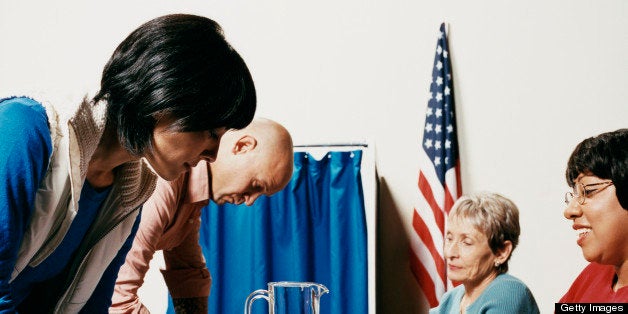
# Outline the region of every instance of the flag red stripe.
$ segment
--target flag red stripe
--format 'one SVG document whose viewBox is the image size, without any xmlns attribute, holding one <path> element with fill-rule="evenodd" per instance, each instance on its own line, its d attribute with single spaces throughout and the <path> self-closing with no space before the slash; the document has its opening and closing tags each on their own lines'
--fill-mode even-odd
<svg viewBox="0 0 628 314">
<path fill-rule="evenodd" d="M 455 201 L 452 197 L 451 193 L 448 188 L 449 187 L 445 186 L 445 204 L 444 209 L 447 214 L 448 214 L 452 207 Z"/>
<path fill-rule="evenodd" d="M 436 201 L 433 194 L 431 187 L 429 183 L 421 170 L 419 173 L 419 180 L 418 185 L 421 192 L 427 202 L 430 206 L 434 216 L 436 223 L 440 230 L 442 235 L 444 233 L 444 215 L 442 210 Z"/>
<path fill-rule="evenodd" d="M 457 191 L 457 195 L 455 197 L 457 200 L 462 194 L 461 174 L 460 166 L 460 162 L 459 158 L 456 162 L 455 172 L 456 176 Z"/>
<path fill-rule="evenodd" d="M 427 226 L 421 217 L 415 209 L 413 216 L 413 227 L 430 253 L 442 282 L 446 287 L 446 276 L 445 263 L 443 259 L 440 255 L 435 245 L 431 234 Z"/>
<path fill-rule="evenodd" d="M 455 168 L 454 169 L 455 172 L 456 188 L 457 195 L 453 195 L 446 184 L 445 188 L 445 203 L 444 210 L 447 215 L 448 215 L 455 202 L 462 194 L 462 189 L 460 175 L 459 164 L 459 160 L 455 163 L 457 164 Z"/>
<path fill-rule="evenodd" d="M 438 299 L 436 295 L 436 291 L 435 286 L 427 270 L 415 254 L 410 254 L 410 267 L 414 276 L 422 290 L 431 307 L 436 307 L 439 303 Z"/>
</svg>

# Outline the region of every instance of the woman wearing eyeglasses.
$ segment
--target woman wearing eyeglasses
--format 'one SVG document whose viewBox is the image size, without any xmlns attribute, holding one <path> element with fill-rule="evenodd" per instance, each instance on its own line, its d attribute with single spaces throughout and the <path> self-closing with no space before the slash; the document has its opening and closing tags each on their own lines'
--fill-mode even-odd
<svg viewBox="0 0 628 314">
<path fill-rule="evenodd" d="M 584 140 L 577 146 L 569 159 L 566 172 L 566 179 L 573 191 L 566 194 L 565 200 L 567 206 L 563 213 L 566 218 L 573 221 L 573 228 L 578 235 L 577 244 L 581 247 L 584 257 L 590 264 L 581 272 L 565 295 L 561 298 L 560 303 L 594 302 L 607 303 L 628 302 L 628 129 L 622 129 L 606 133 Z"/>
</svg>

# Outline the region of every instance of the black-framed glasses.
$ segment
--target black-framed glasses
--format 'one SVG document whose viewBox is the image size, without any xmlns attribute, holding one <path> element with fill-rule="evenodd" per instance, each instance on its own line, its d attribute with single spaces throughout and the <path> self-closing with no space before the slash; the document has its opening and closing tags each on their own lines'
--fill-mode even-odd
<svg viewBox="0 0 628 314">
<path fill-rule="evenodd" d="M 584 185 L 585 184 L 579 183 L 575 184 L 573 192 L 569 192 L 565 193 L 565 204 L 569 204 L 574 198 L 580 205 L 584 204 L 586 198 L 588 198 L 600 192 L 609 186 L 614 184 L 612 181 L 605 181 L 601 182 Z M 591 190 L 589 187 L 598 187 Z"/>
</svg>

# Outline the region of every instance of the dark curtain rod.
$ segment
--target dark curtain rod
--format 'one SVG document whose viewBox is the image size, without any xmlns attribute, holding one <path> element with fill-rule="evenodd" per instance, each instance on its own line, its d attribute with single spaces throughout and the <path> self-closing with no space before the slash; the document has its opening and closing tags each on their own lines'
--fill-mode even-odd
<svg viewBox="0 0 628 314">
<path fill-rule="evenodd" d="M 364 143 L 329 143 L 327 144 L 307 144 L 293 145 L 294 148 L 318 147 L 349 147 L 353 146 L 364 147 L 368 147 L 368 144 Z"/>
</svg>

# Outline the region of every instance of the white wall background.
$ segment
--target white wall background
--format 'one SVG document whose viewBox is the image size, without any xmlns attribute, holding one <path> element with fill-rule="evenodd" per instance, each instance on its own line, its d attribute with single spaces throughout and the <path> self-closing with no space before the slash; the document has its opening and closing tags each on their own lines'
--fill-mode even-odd
<svg viewBox="0 0 628 314">
<path fill-rule="evenodd" d="M 453 62 L 464 192 L 494 190 L 514 199 L 521 211 L 522 236 L 511 263 L 511 273 L 527 282 L 544 313 L 548 313 L 585 264 L 568 221 L 562 217 L 563 195 L 567 188 L 563 175 L 566 161 L 574 146 L 585 137 L 627 126 L 628 108 L 628 0 L 433 1 L 328 1 L 162 1 L 0 1 L 0 96 L 26 90 L 76 94 L 96 89 L 102 68 L 118 43 L 141 23 L 162 14 L 178 12 L 201 14 L 217 20 L 224 28 L 227 38 L 245 59 L 255 79 L 259 101 L 258 114 L 280 121 L 291 131 L 296 142 L 374 141 L 380 186 L 380 211 L 378 215 L 377 305 L 379 313 L 422 313 L 427 309 L 409 270 L 407 237 L 416 193 L 417 159 L 438 27 L 443 20 L 450 24 L 450 52 Z"/>
</svg>

